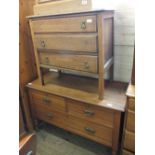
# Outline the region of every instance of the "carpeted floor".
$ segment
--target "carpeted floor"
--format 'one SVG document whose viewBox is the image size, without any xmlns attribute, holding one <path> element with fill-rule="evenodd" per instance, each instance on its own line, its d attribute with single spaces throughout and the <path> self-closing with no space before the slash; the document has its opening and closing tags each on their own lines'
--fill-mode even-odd
<svg viewBox="0 0 155 155">
<path fill-rule="evenodd" d="M 43 125 L 37 132 L 37 155 L 111 155 L 111 149 L 102 145 L 96 143 L 84 138 L 70 133 L 66 131 L 56 127 L 46 124 Z"/>
</svg>

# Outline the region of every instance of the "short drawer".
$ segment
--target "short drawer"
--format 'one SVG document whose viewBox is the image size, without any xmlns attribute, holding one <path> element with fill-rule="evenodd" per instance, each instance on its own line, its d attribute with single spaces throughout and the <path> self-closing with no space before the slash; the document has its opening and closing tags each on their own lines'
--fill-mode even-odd
<svg viewBox="0 0 155 155">
<path fill-rule="evenodd" d="M 44 52 L 40 52 L 39 56 L 41 65 L 46 65 L 60 68 L 67 69 L 75 70 L 80 71 L 95 73 L 97 73 L 97 56 L 80 55 L 76 55 L 62 54 L 53 54 Z"/>
<path fill-rule="evenodd" d="M 35 109 L 34 113 L 36 118 L 38 119 L 46 122 L 57 126 L 60 127 L 66 128 L 67 126 L 67 116 L 61 113 L 52 111 L 48 109 L 43 109 L 37 110 Z"/>
<path fill-rule="evenodd" d="M 76 17 L 67 17 L 63 18 L 59 17 L 55 18 L 45 18 L 34 20 L 33 19 L 32 24 L 31 22 L 33 32 L 36 33 L 59 32 L 96 32 L 96 16 L 80 16 Z"/>
<path fill-rule="evenodd" d="M 112 146 L 112 128 L 110 128 L 100 125 L 94 124 L 96 123 L 91 123 L 91 122 L 80 119 L 75 117 L 69 116 L 69 127 L 75 131 L 76 133 L 85 137 L 96 141 L 100 143 L 104 144 L 108 146 Z"/>
<path fill-rule="evenodd" d="M 65 99 L 61 97 L 53 95 L 52 95 L 38 91 L 33 91 L 31 92 L 32 100 L 33 103 L 31 104 L 34 104 L 34 108 L 38 110 L 43 109 L 49 109 L 60 112 L 66 112 L 66 106 Z"/>
<path fill-rule="evenodd" d="M 133 98 L 129 98 L 128 101 L 129 99 L 128 103 L 129 101 L 128 105 L 129 103 L 128 108 L 130 110 L 135 111 L 135 99 Z"/>
<path fill-rule="evenodd" d="M 135 113 L 131 111 L 128 111 L 127 114 L 127 119 L 126 128 L 128 131 L 135 132 Z"/>
<path fill-rule="evenodd" d="M 81 118 L 92 122 L 107 126 L 112 127 L 113 125 L 114 114 L 113 111 L 102 108 L 101 107 L 93 106 L 80 102 L 79 102 L 72 100 L 66 100 L 66 101 L 68 105 L 68 113 L 73 116 Z"/>
<path fill-rule="evenodd" d="M 135 154 L 126 150 L 123 150 L 122 153 L 122 155 L 135 155 Z"/>
<path fill-rule="evenodd" d="M 41 35 L 35 35 L 35 44 L 37 49 L 44 50 L 50 50 L 50 52 L 55 52 L 56 50 L 60 52 L 67 51 L 74 51 L 78 53 L 79 51 L 86 52 L 97 52 L 97 35 L 95 34 L 69 34 L 49 34 L 43 35 L 43 34 Z"/>
<path fill-rule="evenodd" d="M 128 150 L 130 150 L 134 152 L 135 150 L 135 134 L 131 132 L 125 131 L 125 135 L 124 144 L 124 148 Z"/>
</svg>

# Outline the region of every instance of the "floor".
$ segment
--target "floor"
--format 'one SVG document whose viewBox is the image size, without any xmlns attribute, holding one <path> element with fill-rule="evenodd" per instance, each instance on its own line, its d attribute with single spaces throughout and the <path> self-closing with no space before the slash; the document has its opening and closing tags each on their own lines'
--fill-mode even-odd
<svg viewBox="0 0 155 155">
<path fill-rule="evenodd" d="M 70 133 L 66 131 L 61 129 L 47 124 L 43 124 L 37 132 L 37 155 L 111 155 L 111 149 L 102 145 L 96 143 L 84 138 Z"/>
</svg>

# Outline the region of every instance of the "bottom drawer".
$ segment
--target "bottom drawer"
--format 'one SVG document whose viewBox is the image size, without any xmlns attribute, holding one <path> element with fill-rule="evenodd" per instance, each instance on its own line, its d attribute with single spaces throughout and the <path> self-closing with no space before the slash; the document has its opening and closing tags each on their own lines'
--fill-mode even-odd
<svg viewBox="0 0 155 155">
<path fill-rule="evenodd" d="M 67 126 L 67 120 L 66 115 L 65 115 L 61 113 L 49 111 L 35 111 L 35 117 L 38 119 L 46 122 L 57 126 L 60 127 L 66 128 Z"/>
<path fill-rule="evenodd" d="M 74 129 L 74 132 L 80 135 L 95 141 L 108 146 L 112 146 L 112 128 L 107 127 L 93 123 L 80 119 L 70 116 L 69 117 L 69 126 L 73 131 Z"/>
<path fill-rule="evenodd" d="M 125 131 L 125 135 L 124 144 L 124 148 L 125 148 L 134 152 L 135 150 L 135 134 L 131 132 Z"/>
<path fill-rule="evenodd" d="M 126 150 L 123 150 L 122 155 L 133 155 L 135 154 Z"/>
</svg>

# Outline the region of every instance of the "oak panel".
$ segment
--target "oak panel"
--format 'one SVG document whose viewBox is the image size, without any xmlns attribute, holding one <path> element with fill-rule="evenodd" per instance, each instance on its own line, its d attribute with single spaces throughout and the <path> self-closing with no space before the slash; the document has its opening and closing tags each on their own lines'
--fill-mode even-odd
<svg viewBox="0 0 155 155">
<path fill-rule="evenodd" d="M 113 126 L 114 112 L 104 108 L 102 108 L 95 106 L 91 106 L 91 105 L 80 102 L 79 102 L 72 100 L 67 100 L 68 108 L 68 113 L 73 116 L 81 118 L 89 121 L 103 125 L 112 127 Z"/>
<path fill-rule="evenodd" d="M 33 103 L 31 104 L 34 104 L 35 109 L 48 109 L 60 112 L 64 112 L 65 114 L 66 108 L 65 99 L 61 97 L 45 93 L 38 91 L 31 91 L 32 101 Z"/>
<path fill-rule="evenodd" d="M 41 19 L 32 21 L 32 24 L 34 33 L 39 32 L 39 33 L 56 32 L 96 32 L 96 16 L 80 16 L 78 17 L 73 17 L 59 18 L 55 18 Z"/>
<path fill-rule="evenodd" d="M 37 49 L 47 49 L 52 51 L 52 49 L 55 50 L 65 51 L 67 50 L 76 51 L 93 52 L 97 52 L 97 47 L 96 43 L 97 35 L 95 34 L 61 34 L 46 34 L 46 35 L 41 34 L 39 35 L 35 35 L 35 44 Z"/>
</svg>

